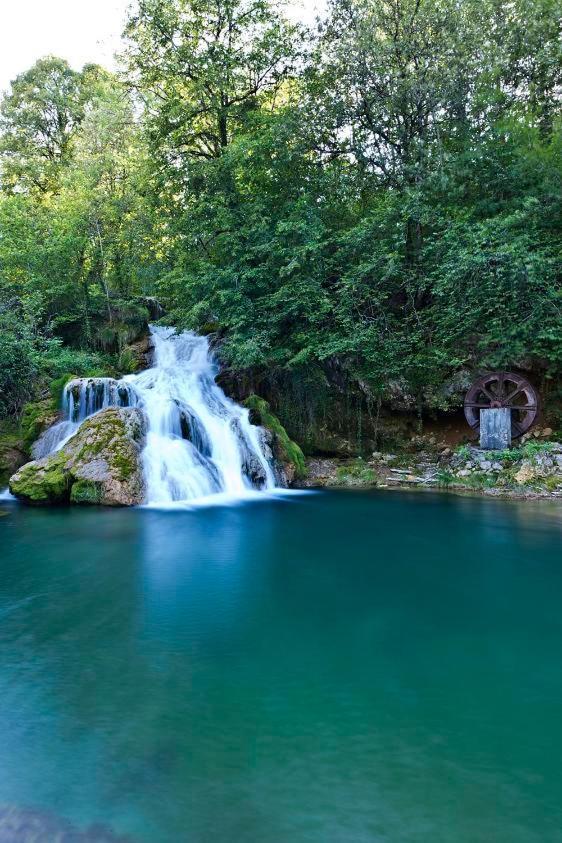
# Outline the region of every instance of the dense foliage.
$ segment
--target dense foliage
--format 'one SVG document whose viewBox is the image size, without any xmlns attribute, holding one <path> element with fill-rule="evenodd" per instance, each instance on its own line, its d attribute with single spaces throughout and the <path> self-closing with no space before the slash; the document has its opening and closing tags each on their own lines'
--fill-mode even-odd
<svg viewBox="0 0 562 843">
<path fill-rule="evenodd" d="M 562 373 L 562 289 L 560 276 L 562 139 L 560 107 L 560 0 L 332 0 L 325 18 L 311 32 L 288 22 L 269 0 L 138 0 L 128 21 L 121 73 L 117 77 L 95 66 L 76 73 L 60 58 L 45 58 L 13 82 L 1 105 L 0 286 L 0 412 L 17 411 L 37 377 L 101 365 L 100 353 L 116 354 L 146 320 L 143 296 L 157 296 L 177 326 L 221 331 L 223 356 L 235 371 L 251 371 L 252 387 L 300 389 L 309 398 L 343 380 L 370 399 L 383 400 L 398 390 L 420 408 L 457 401 L 452 385 L 462 373 L 495 366 L 529 368 L 555 381 Z"/>
</svg>

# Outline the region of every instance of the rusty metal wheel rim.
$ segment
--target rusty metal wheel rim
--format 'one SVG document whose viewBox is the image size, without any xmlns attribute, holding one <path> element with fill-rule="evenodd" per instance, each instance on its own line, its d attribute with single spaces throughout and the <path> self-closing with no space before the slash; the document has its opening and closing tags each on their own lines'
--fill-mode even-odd
<svg viewBox="0 0 562 843">
<path fill-rule="evenodd" d="M 518 438 L 530 429 L 538 416 L 539 406 L 538 394 L 528 380 L 519 374 L 508 372 L 492 372 L 477 379 L 467 392 L 464 403 L 464 411 L 467 422 L 473 430 L 478 431 L 480 424 L 480 409 L 507 408 L 511 409 L 512 429 L 512 438 Z"/>
</svg>

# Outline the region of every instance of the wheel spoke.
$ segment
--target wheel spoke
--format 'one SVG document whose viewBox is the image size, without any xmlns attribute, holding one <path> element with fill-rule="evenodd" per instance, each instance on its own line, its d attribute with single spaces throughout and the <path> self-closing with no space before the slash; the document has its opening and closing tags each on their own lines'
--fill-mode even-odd
<svg viewBox="0 0 562 843">
<path fill-rule="evenodd" d="M 487 404 L 475 402 L 465 402 L 464 406 L 468 408 L 481 409 L 488 409 L 489 405 Z"/>
<path fill-rule="evenodd" d="M 505 403 L 510 402 L 519 394 L 524 390 L 520 387 L 518 387 L 518 388 L 505 398 Z"/>
<path fill-rule="evenodd" d="M 515 432 L 518 436 L 523 434 L 524 431 L 522 427 L 519 423 L 512 420 L 512 432 L 515 431 Z"/>
<path fill-rule="evenodd" d="M 498 386 L 498 398 L 503 400 L 505 383 L 505 374 L 501 373 L 499 377 Z"/>
</svg>

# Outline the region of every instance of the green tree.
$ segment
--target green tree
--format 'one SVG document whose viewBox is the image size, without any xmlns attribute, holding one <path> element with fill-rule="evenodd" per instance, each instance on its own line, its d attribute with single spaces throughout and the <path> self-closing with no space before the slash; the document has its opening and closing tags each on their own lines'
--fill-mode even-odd
<svg viewBox="0 0 562 843">
<path fill-rule="evenodd" d="M 13 81 L 10 92 L 3 98 L 0 110 L 0 148 L 2 185 L 5 191 L 36 191 L 43 194 L 57 189 L 61 171 L 71 158 L 72 141 L 83 116 L 83 106 L 80 93 L 80 74 L 72 70 L 66 61 L 52 56 L 41 59 L 29 70 L 21 74 Z"/>
<path fill-rule="evenodd" d="M 220 155 L 253 108 L 266 97 L 271 101 L 291 72 L 298 47 L 297 28 L 288 25 L 268 0 L 139 0 L 137 9 L 130 19 L 126 31 L 129 42 L 127 56 L 129 72 L 146 101 L 153 141 L 173 160 L 189 157 L 212 159 Z"/>
</svg>

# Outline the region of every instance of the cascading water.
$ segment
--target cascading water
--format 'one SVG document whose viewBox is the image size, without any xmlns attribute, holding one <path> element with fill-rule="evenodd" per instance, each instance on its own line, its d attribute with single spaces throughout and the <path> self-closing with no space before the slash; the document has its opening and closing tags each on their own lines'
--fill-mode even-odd
<svg viewBox="0 0 562 843">
<path fill-rule="evenodd" d="M 136 405 L 138 397 L 130 385 L 123 380 L 119 381 L 112 378 L 82 378 L 69 381 L 64 388 L 62 399 L 62 407 L 64 419 L 46 430 L 33 446 L 32 455 L 34 459 L 39 459 L 61 449 L 64 445 L 74 434 L 85 419 L 103 409 L 115 406 L 127 407 Z"/>
<path fill-rule="evenodd" d="M 147 443 L 142 455 L 147 489 L 147 503 L 161 505 L 194 500 L 222 492 L 239 498 L 253 489 L 265 490 L 276 488 L 273 470 L 264 452 L 263 431 L 249 422 L 249 412 L 229 399 L 215 383 L 217 369 L 212 357 L 207 339 L 190 332 L 176 334 L 174 328 L 152 327 L 151 332 L 154 349 L 154 367 L 136 375 L 128 376 L 125 380 L 135 390 L 138 405 L 145 411 L 148 421 Z"/>
<path fill-rule="evenodd" d="M 263 429 L 250 424 L 249 411 L 228 398 L 215 382 L 217 370 L 206 338 L 190 332 L 176 333 L 174 328 L 150 327 L 154 353 L 154 364 L 152 368 L 119 380 L 108 378 L 74 379 L 65 386 L 62 401 L 64 420 L 46 430 L 33 446 L 33 458 L 39 459 L 61 449 L 76 432 L 85 419 L 106 408 L 138 406 L 146 414 L 148 425 L 147 439 L 142 456 L 148 504 L 161 505 L 193 501 L 222 493 L 239 498 L 255 490 L 270 490 L 276 488 L 271 452 L 266 442 Z"/>
</svg>

